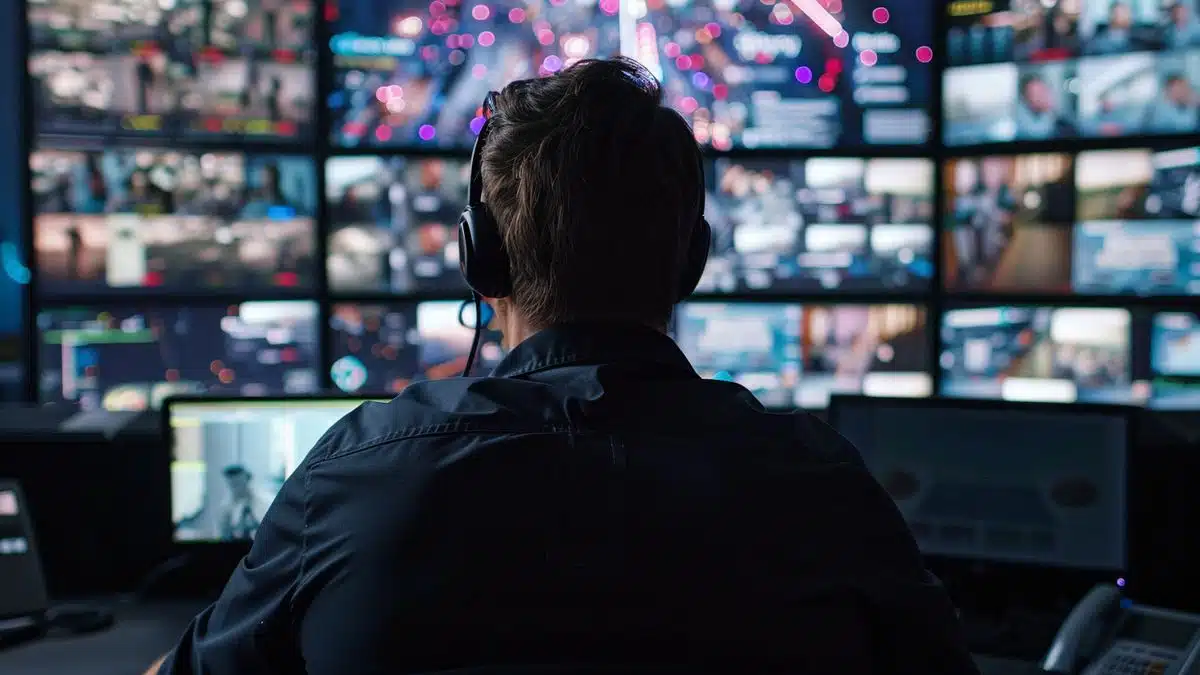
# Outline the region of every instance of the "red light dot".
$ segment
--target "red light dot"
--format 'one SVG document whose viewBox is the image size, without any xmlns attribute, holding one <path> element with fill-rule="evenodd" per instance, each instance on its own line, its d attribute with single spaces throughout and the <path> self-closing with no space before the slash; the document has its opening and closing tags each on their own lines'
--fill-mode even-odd
<svg viewBox="0 0 1200 675">
<path fill-rule="evenodd" d="M 392 137 L 392 129 L 387 126 L 378 126 L 374 132 L 376 139 L 381 142 L 388 142 Z"/>
<path fill-rule="evenodd" d="M 916 49 L 916 57 L 920 63 L 928 63 L 932 61 L 933 57 L 933 49 L 927 46 L 921 46 Z"/>
<path fill-rule="evenodd" d="M 718 100 L 725 100 L 728 95 L 728 89 L 727 85 L 722 84 L 718 84 L 713 86 L 712 91 L 714 97 Z"/>
<path fill-rule="evenodd" d="M 865 50 L 860 53 L 859 58 L 860 62 L 865 66 L 874 66 L 878 61 L 878 57 L 877 53 L 871 50 Z"/>
<path fill-rule="evenodd" d="M 819 88 L 824 92 L 828 93 L 832 92 L 835 87 L 835 79 L 828 74 L 824 74 L 819 78 L 818 83 Z"/>
<path fill-rule="evenodd" d="M 884 7 L 876 7 L 872 13 L 872 17 L 875 22 L 879 24 L 884 24 L 888 22 L 890 18 L 890 13 L 888 9 Z"/>
</svg>

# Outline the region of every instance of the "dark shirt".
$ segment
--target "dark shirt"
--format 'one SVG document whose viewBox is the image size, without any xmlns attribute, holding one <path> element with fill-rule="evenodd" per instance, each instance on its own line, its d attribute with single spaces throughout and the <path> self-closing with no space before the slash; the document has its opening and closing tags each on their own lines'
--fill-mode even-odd
<svg viewBox="0 0 1200 675">
<path fill-rule="evenodd" d="M 645 328 L 578 325 L 543 330 L 513 350 L 490 377 L 419 382 L 388 403 L 364 405 L 333 426 L 285 484 L 220 598 L 196 618 L 164 665 L 161 673 L 232 674 L 387 675 L 483 665 L 533 663 L 696 663 L 740 674 L 782 667 L 795 674 L 959 675 L 977 673 L 963 642 L 954 609 L 941 586 L 924 569 L 916 545 L 893 502 L 866 470 L 854 447 L 807 413 L 770 413 L 738 384 L 700 379 L 670 338 Z"/>
</svg>

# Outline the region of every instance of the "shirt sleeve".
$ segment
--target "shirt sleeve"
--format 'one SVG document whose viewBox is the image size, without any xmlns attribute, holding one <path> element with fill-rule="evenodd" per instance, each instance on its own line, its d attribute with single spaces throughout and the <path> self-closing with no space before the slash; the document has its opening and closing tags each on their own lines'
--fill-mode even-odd
<svg viewBox="0 0 1200 675">
<path fill-rule="evenodd" d="M 218 600 L 194 619 L 158 671 L 159 675 L 216 675 L 276 672 L 304 672 L 294 636 L 295 619 L 292 608 L 292 597 L 300 579 L 304 549 L 306 465 L 302 465 L 285 483 L 260 524 L 250 551 L 237 566 Z"/>
</svg>

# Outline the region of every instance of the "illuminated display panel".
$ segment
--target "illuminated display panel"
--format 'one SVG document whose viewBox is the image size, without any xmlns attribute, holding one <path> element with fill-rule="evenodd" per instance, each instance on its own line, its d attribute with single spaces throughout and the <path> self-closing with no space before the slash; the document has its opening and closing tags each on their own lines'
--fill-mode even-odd
<svg viewBox="0 0 1200 675">
<path fill-rule="evenodd" d="M 356 394 L 398 393 L 412 381 L 454 377 L 462 374 L 474 334 L 474 308 L 466 301 L 431 301 L 421 303 L 339 304 L 334 306 L 331 318 L 333 363 L 330 374 L 335 385 L 340 391 Z M 485 329 L 474 369 L 474 374 L 487 374 L 504 357 L 500 333 Z M 492 312 L 484 304 L 484 322 L 491 322 Z"/>
<path fill-rule="evenodd" d="M 87 410 L 140 410 L 156 408 L 168 395 L 210 393 L 232 395 L 305 394 L 320 389 L 318 342 L 320 332 L 317 303 L 304 301 L 272 302 L 246 302 L 234 305 L 163 309 L 121 307 L 42 310 L 38 316 L 40 347 L 40 395 L 43 402 L 72 402 Z"/>
<path fill-rule="evenodd" d="M 673 336 L 701 376 L 740 383 L 755 394 L 765 406 L 776 408 L 825 408 L 832 393 L 884 396 L 923 397 L 933 393 L 925 310 L 915 305 L 862 305 L 736 304 L 693 301 L 680 304 L 675 317 Z"/>
<path fill-rule="evenodd" d="M 35 213 L 34 240 L 42 295 L 101 294 L 123 295 L 211 290 L 312 292 L 315 282 L 315 174 L 312 160 L 305 157 L 140 149 L 136 150 L 81 151 L 41 150 L 30 156 Z"/>
<path fill-rule="evenodd" d="M 457 231 L 459 217 L 468 198 L 469 167 L 467 161 L 431 158 L 379 157 L 335 157 L 326 163 L 326 197 L 331 225 L 328 244 L 327 276 L 330 289 L 335 292 L 384 291 L 399 293 L 426 292 L 467 292 L 459 270 Z"/>
<path fill-rule="evenodd" d="M 1200 22 L 1193 0 L 1167 3 L 1160 0 L 1009 0 L 991 1 L 959 0 L 946 4 L 950 22 L 943 87 L 943 134 L 946 145 L 955 146 L 999 142 L 1195 133 L 1200 125 Z"/>
<path fill-rule="evenodd" d="M 866 5 L 804 1 L 764 4 L 755 0 L 729 0 L 674 3 L 606 0 L 501 0 L 497 2 L 419 2 L 415 0 L 344 0 L 331 4 L 334 81 L 328 105 L 333 116 L 332 143 L 340 146 L 469 148 L 483 121 L 479 107 L 488 90 L 498 90 L 511 81 L 549 75 L 581 59 L 623 54 L 641 61 L 664 85 L 667 102 L 689 119 L 700 142 L 715 148 L 795 148 L 922 144 L 928 140 L 932 74 L 931 9 L 926 3 L 877 2 Z"/>
<path fill-rule="evenodd" d="M 933 162 L 922 159 L 813 158 L 805 160 L 769 159 L 718 159 L 706 173 L 710 184 L 705 214 L 713 230 L 713 247 L 698 291 L 776 294 L 858 292 L 927 292 L 933 272 Z"/>
<path fill-rule="evenodd" d="M 203 140 L 261 139 L 266 140 L 297 140 L 312 136 L 315 100 L 314 0 L 174 0 L 168 4 L 157 0 L 30 0 L 28 12 L 31 46 L 28 61 L 38 133 L 112 137 L 163 137 Z"/>
</svg>

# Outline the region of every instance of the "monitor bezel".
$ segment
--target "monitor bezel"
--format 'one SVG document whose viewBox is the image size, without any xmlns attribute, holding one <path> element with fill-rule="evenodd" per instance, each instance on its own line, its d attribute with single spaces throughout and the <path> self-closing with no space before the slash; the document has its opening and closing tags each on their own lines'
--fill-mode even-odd
<svg viewBox="0 0 1200 675">
<path fill-rule="evenodd" d="M 171 549 L 179 553 L 186 553 L 206 550 L 219 556 L 218 560 L 228 560 L 234 562 L 249 551 L 252 541 L 198 540 L 180 540 L 175 537 L 176 526 L 173 519 L 173 506 L 174 494 L 171 488 L 171 468 L 173 463 L 176 440 L 172 421 L 174 408 L 178 405 L 216 403 L 251 404 L 285 404 L 321 401 L 354 401 L 358 403 L 386 401 L 391 399 L 390 395 L 368 396 L 318 392 L 313 394 L 247 396 L 225 395 L 211 396 L 191 394 L 167 397 L 163 402 L 160 413 L 160 421 L 166 459 L 166 480 L 168 497 L 165 506 L 164 520 L 168 527 Z"/>
<path fill-rule="evenodd" d="M 928 567 L 950 587 L 956 601 L 970 609 L 1021 607 L 1055 611 L 1072 606 L 1082 594 L 1098 583 L 1120 583 L 1127 593 L 1136 594 L 1152 559 L 1149 529 L 1153 524 L 1148 508 L 1150 480 L 1136 447 L 1140 416 L 1145 410 L 1132 406 L 1097 403 L 1051 403 L 940 397 L 918 398 L 873 397 L 858 395 L 834 395 L 826 414 L 828 423 L 837 432 L 838 417 L 846 408 L 887 406 L 896 409 L 959 409 L 1013 413 L 1065 413 L 1072 416 L 1095 415 L 1122 419 L 1125 424 L 1125 482 L 1124 565 L 1122 569 L 1091 569 L 1013 561 L 989 561 L 953 556 L 922 554 Z"/>
</svg>

